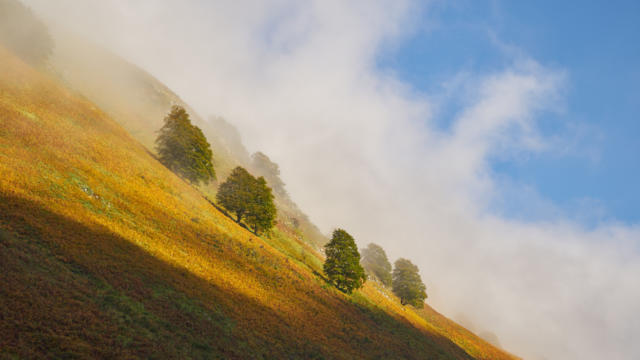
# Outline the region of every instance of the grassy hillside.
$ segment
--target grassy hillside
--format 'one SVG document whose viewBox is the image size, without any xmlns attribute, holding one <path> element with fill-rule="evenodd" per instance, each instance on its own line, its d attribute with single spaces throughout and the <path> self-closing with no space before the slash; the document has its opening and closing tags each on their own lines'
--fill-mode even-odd
<svg viewBox="0 0 640 360">
<path fill-rule="evenodd" d="M 63 32 L 56 34 L 56 46 L 51 63 L 58 76 L 70 87 L 81 93 L 107 113 L 150 151 L 154 153 L 154 141 L 165 117 L 172 105 L 177 104 L 187 108 L 194 123 L 202 129 L 211 144 L 214 155 L 213 159 L 218 181 L 200 189 L 208 198 L 214 199 L 218 184 L 228 176 L 232 169 L 239 165 L 251 170 L 249 155 L 241 140 L 240 135 L 235 127 L 222 118 L 216 117 L 206 121 L 201 117 L 165 85 L 143 70 L 106 50 L 71 34 Z M 292 227 L 296 224 L 299 239 L 317 249 L 328 241 L 291 199 L 276 194 L 279 221 Z"/>
<path fill-rule="evenodd" d="M 0 47 L 0 274 L 0 356 L 11 358 L 210 358 L 241 359 L 327 358 L 346 359 L 427 359 L 512 358 L 470 334 L 452 327 L 445 327 L 399 305 L 396 299 L 371 282 L 351 297 L 335 291 L 317 274 L 322 260 L 293 229 L 281 225 L 270 239 L 257 238 L 217 211 L 199 192 L 169 172 L 123 128 L 89 100 L 39 73 Z"/>
</svg>

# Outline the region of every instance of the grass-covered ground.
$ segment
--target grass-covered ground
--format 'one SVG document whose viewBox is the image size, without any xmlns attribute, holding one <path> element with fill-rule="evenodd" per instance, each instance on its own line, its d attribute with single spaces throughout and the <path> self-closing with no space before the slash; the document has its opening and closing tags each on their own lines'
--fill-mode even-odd
<svg viewBox="0 0 640 360">
<path fill-rule="evenodd" d="M 295 230 L 280 225 L 269 239 L 256 237 L 219 212 L 196 190 L 157 163 L 152 154 L 99 108 L 83 96 L 64 87 L 51 76 L 39 73 L 0 47 L 0 358 L 83 358 L 360 359 L 505 359 L 512 358 L 429 309 L 419 313 L 401 307 L 393 296 L 372 282 L 350 296 L 338 292 L 326 283 L 319 272 L 322 261 L 319 254 Z"/>
</svg>

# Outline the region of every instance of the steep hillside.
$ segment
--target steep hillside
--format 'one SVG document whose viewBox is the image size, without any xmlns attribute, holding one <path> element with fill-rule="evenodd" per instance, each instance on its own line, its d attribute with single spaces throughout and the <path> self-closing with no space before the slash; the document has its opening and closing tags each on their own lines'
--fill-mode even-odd
<svg viewBox="0 0 640 360">
<path fill-rule="evenodd" d="M 468 333 L 440 326 L 399 305 L 396 299 L 372 283 L 349 297 L 328 286 L 318 272 L 321 261 L 316 252 L 303 248 L 296 232 L 282 224 L 271 239 L 257 238 L 217 211 L 199 192 L 169 172 L 113 119 L 84 97 L 36 71 L 0 47 L 0 274 L 0 356 L 24 358 L 237 358 L 342 358 L 427 359 L 512 358 Z"/>
<path fill-rule="evenodd" d="M 107 113 L 150 151 L 154 152 L 154 142 L 157 135 L 156 131 L 162 126 L 163 118 L 175 103 L 188 109 L 195 124 L 202 129 L 212 146 L 216 171 L 219 180 L 224 180 L 234 167 L 238 165 L 251 169 L 251 163 L 248 152 L 242 143 L 240 135 L 235 127 L 223 118 L 214 116 L 207 122 L 201 117 L 165 85 L 145 71 L 119 57 L 111 52 L 64 31 L 55 32 L 56 46 L 51 63 L 59 76 L 68 86 L 82 93 Z M 276 201 L 279 211 L 278 216 L 280 224 L 286 224 L 293 232 L 297 232 L 300 247 L 310 246 L 316 249 L 328 241 L 290 198 L 276 193 Z M 218 181 L 208 186 L 204 186 L 200 189 L 211 199 L 215 198 Z"/>
</svg>

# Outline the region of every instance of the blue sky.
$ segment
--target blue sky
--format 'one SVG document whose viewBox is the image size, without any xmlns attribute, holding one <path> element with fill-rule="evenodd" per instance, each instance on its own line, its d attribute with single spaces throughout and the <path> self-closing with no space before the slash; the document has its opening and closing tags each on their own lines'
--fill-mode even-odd
<svg viewBox="0 0 640 360">
<path fill-rule="evenodd" d="M 602 221 L 620 221 L 626 223 L 640 222 L 640 67 L 640 1 L 464 1 L 436 2 L 423 14 L 428 25 L 406 40 L 400 48 L 382 57 L 380 66 L 391 70 L 404 81 L 427 94 L 436 92 L 443 83 L 460 73 L 489 73 L 501 70 L 514 60 L 514 52 L 532 59 L 544 66 L 566 74 L 560 110 L 538 114 L 538 129 L 544 136 L 566 146 L 563 152 L 556 148 L 523 156 L 494 158 L 491 165 L 494 175 L 509 183 L 524 185 L 559 208 L 568 216 L 573 216 L 587 226 L 593 226 Z M 498 212 L 516 217 L 533 218 L 545 216 L 527 211 L 526 197 L 514 196 L 496 208 Z M 437 115 L 437 124 L 445 130 L 459 108 L 460 99 L 454 96 Z"/>
</svg>

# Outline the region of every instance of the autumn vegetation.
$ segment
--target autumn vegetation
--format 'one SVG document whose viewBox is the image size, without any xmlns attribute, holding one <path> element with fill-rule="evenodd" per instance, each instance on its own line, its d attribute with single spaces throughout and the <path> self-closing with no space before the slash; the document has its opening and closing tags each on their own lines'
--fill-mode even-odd
<svg viewBox="0 0 640 360">
<path fill-rule="evenodd" d="M 158 90 L 158 103 L 140 105 L 135 96 L 107 82 L 101 92 L 80 92 L 52 74 L 45 74 L 27 58 L 3 42 L 0 53 L 0 358 L 332 359 L 515 359 L 424 305 L 423 309 L 402 306 L 405 301 L 378 282 L 366 281 L 354 240 L 346 231 L 336 231 L 324 257 L 318 249 L 311 225 L 295 210 L 279 211 L 267 177 L 253 177 L 211 137 L 207 140 L 204 126 L 195 126 L 185 106 L 171 108 L 166 87 L 148 86 Z M 180 150 L 184 138 L 172 139 L 175 129 L 188 133 L 189 144 Z M 348 259 L 327 267 L 325 261 L 346 255 Z M 157 149 L 153 147 L 153 139 L 164 118 Z M 216 187 L 212 180 L 215 174 L 226 180 Z M 225 211 L 234 215 L 232 219 L 212 205 L 211 199 Z M 214 156 L 220 169 L 207 166 Z M 245 194 L 249 200 L 235 202 Z M 245 223 L 251 232 L 237 223 Z"/>
</svg>

